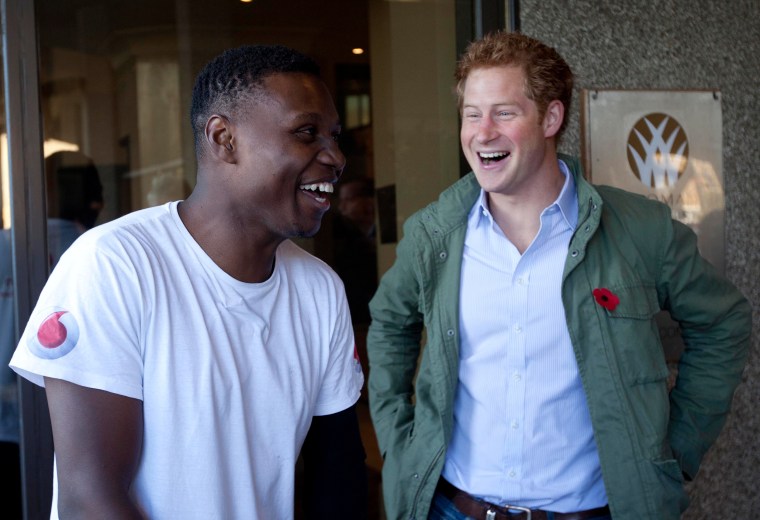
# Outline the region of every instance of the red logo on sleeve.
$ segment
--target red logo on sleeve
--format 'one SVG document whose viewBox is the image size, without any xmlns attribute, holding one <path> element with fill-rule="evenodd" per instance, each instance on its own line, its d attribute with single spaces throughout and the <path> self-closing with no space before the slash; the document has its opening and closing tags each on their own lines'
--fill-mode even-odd
<svg viewBox="0 0 760 520">
<path fill-rule="evenodd" d="M 37 320 L 37 334 L 29 335 L 27 343 L 30 350 L 35 356 L 45 359 L 57 359 L 69 353 L 76 345 L 79 338 L 79 327 L 77 321 L 70 312 L 59 308 L 45 310 L 35 314 L 32 320 Z"/>
</svg>

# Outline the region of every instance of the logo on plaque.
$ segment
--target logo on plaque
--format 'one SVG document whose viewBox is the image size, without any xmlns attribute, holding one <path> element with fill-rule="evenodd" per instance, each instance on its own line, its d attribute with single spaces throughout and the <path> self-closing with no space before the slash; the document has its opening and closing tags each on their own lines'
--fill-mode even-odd
<svg viewBox="0 0 760 520">
<path fill-rule="evenodd" d="M 639 119 L 630 131 L 627 141 L 627 154 L 629 166 L 636 177 L 648 188 L 656 190 L 672 190 L 685 171 L 688 161 L 689 144 L 685 131 L 679 122 L 671 116 L 664 113 L 650 113 Z"/>
</svg>

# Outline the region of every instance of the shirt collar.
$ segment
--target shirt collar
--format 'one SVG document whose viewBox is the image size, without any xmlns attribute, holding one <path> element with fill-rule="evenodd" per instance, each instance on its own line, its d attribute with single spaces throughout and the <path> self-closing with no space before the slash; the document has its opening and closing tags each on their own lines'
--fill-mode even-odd
<svg viewBox="0 0 760 520">
<path fill-rule="evenodd" d="M 558 161 L 560 170 L 565 176 L 565 182 L 561 191 L 557 199 L 554 203 L 558 206 L 565 220 L 572 230 L 576 229 L 578 218 L 578 203 L 576 186 L 574 178 L 568 167 L 563 160 Z"/>
<path fill-rule="evenodd" d="M 489 226 L 493 225 L 493 218 L 488 207 L 485 191 L 481 188 L 480 190 L 480 194 L 470 213 L 468 220 L 469 227 L 477 226 L 482 222 L 487 222 Z"/>
<path fill-rule="evenodd" d="M 558 165 L 565 178 L 563 187 L 559 195 L 555 201 L 547 207 L 547 209 L 556 205 L 559 209 L 564 219 L 571 229 L 575 230 L 578 218 L 578 205 L 576 184 L 572 174 L 564 161 L 558 158 Z M 477 226 L 483 219 L 487 219 L 489 225 L 493 225 L 493 217 L 489 209 L 485 191 L 481 187 L 480 194 L 469 215 L 469 224 Z"/>
</svg>

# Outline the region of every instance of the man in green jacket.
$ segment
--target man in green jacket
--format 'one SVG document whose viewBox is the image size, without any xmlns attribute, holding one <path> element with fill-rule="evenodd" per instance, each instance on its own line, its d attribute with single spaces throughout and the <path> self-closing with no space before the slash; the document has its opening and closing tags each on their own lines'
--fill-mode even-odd
<svg viewBox="0 0 760 520">
<path fill-rule="evenodd" d="M 521 34 L 496 33 L 470 45 L 457 66 L 462 149 L 474 171 L 443 192 L 438 201 L 412 216 L 405 225 L 395 264 L 385 275 L 370 305 L 372 320 L 368 338 L 370 405 L 384 464 L 383 485 L 388 519 L 413 519 L 677 519 L 689 503 L 682 482 L 695 476 L 704 455 L 722 428 L 747 357 L 752 314 L 744 297 L 699 255 L 693 231 L 671 218 L 667 206 L 611 187 L 594 187 L 585 181 L 577 161 L 555 151 L 569 112 L 573 82 L 572 70 L 554 49 Z M 685 346 L 674 387 L 669 391 L 669 375 L 654 315 L 664 308 L 680 326 Z"/>
</svg>

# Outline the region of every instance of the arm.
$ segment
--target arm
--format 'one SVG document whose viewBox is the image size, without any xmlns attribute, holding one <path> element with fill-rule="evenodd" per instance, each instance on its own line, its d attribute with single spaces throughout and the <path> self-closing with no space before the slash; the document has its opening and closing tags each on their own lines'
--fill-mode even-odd
<svg viewBox="0 0 760 520">
<path fill-rule="evenodd" d="M 58 478 L 58 509 L 60 518 L 87 518 L 138 519 L 142 516 L 128 494 L 136 472 L 142 444 L 143 421 L 142 401 L 100 390 L 86 388 L 66 381 L 45 377 L 45 385 L 53 432 Z"/>
<path fill-rule="evenodd" d="M 365 454 L 360 435 L 355 405 L 343 411 L 329 415 L 314 417 L 302 450 L 305 472 L 304 508 L 307 518 L 319 519 L 338 518 L 350 518 L 359 520 L 367 518 L 368 496 Z"/>
<path fill-rule="evenodd" d="M 380 450 L 384 458 L 387 452 L 403 435 L 413 420 L 412 398 L 414 391 L 413 382 L 419 356 L 423 324 L 423 317 L 419 310 L 420 302 L 420 288 L 413 264 L 415 250 L 412 237 L 412 224 L 408 221 L 405 225 L 405 238 L 399 243 L 396 262 L 381 280 L 379 287 L 370 304 L 372 319 L 368 334 L 367 343 L 369 366 L 368 390 L 373 422 Z"/>
<path fill-rule="evenodd" d="M 751 310 L 747 301 L 733 285 L 721 276 L 698 254 L 695 234 L 684 225 L 673 221 L 670 236 L 665 241 L 664 259 L 658 286 L 662 305 L 680 325 L 685 348 L 680 360 L 676 384 L 670 395 L 671 407 L 669 430 L 669 441 L 684 474 L 689 478 L 694 478 L 704 455 L 717 437 L 726 420 L 734 392 L 741 379 L 748 352 L 751 327 Z"/>
</svg>

